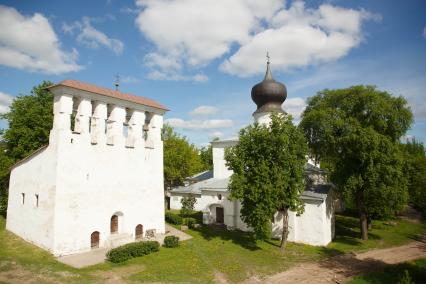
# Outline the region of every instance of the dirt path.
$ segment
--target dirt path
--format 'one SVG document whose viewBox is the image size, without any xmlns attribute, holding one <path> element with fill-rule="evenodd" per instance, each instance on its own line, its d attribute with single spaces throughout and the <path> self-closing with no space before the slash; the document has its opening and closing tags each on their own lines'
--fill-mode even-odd
<svg viewBox="0 0 426 284">
<path fill-rule="evenodd" d="M 251 278 L 244 282 L 245 284 L 258 283 L 345 283 L 351 278 L 361 273 L 378 270 L 388 264 L 394 264 L 422 258 L 426 258 L 426 234 L 421 239 L 406 245 L 392 248 L 371 250 L 367 252 L 355 254 L 349 254 L 335 257 L 319 262 L 301 264 L 286 271 L 263 279 L 255 278 Z"/>
</svg>

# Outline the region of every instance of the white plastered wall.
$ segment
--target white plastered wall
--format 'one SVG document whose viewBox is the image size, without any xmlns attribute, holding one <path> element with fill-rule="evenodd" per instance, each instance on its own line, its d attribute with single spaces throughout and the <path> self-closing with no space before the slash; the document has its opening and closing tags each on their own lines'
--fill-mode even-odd
<svg viewBox="0 0 426 284">
<path fill-rule="evenodd" d="M 56 191 L 55 185 L 56 175 L 56 163 L 55 154 L 52 148 L 46 148 L 29 159 L 23 162 L 12 170 L 10 178 L 8 206 L 6 225 L 6 229 L 18 235 L 24 239 L 41 247 L 49 251 L 53 251 L 54 234 L 54 203 Z M 25 194 L 24 204 L 22 201 L 22 193 Z M 36 194 L 38 195 L 38 207 L 37 205 Z"/>
<path fill-rule="evenodd" d="M 163 123 L 162 111 L 156 113 L 154 109 L 111 98 L 73 89 L 58 87 L 54 91 L 54 122 L 50 137 L 49 146 L 43 151 L 23 162 L 12 171 L 10 185 L 10 193 L 7 226 L 9 230 L 58 256 L 91 250 L 90 236 L 93 231 L 100 231 L 100 248 L 110 244 L 113 237 L 122 236 L 124 242 L 134 241 L 135 226 L 142 223 L 144 231 L 155 228 L 157 234 L 165 232 L 164 210 L 163 159 L 163 143 L 161 139 L 161 130 Z M 110 234 L 110 222 L 112 215 L 117 213 L 119 217 L 119 233 Z M 73 96 L 79 104 L 76 116 L 74 134 L 70 128 L 70 122 L 73 105 Z M 142 127 L 145 122 L 145 111 L 150 114 L 147 142 L 142 138 Z M 130 129 L 125 137 L 123 126 L 127 109 L 131 109 Z M 108 120 L 109 132 L 105 133 L 105 121 L 107 117 L 107 105 L 113 106 Z M 35 192 L 39 192 L 39 207 L 35 208 L 29 206 L 33 201 Z M 26 192 L 26 203 L 21 205 L 21 192 Z M 89 127 L 90 116 L 92 116 L 91 131 Z"/>
</svg>

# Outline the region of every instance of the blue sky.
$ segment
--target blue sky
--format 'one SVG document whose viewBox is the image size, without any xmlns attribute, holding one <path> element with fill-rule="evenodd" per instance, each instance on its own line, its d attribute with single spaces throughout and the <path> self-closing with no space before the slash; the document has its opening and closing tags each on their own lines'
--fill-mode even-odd
<svg viewBox="0 0 426 284">
<path fill-rule="evenodd" d="M 372 84 L 383 90 L 406 97 L 415 115 L 415 123 L 408 134 L 426 143 L 426 1 L 395 1 L 368 0 L 360 1 L 202 0 L 143 0 L 133 1 L 101 0 L 97 1 L 0 1 L 0 112 L 6 112 L 12 98 L 20 94 L 29 94 L 32 87 L 44 80 L 56 82 L 66 79 L 75 79 L 102 86 L 113 88 L 115 73 L 121 76 L 120 91 L 156 99 L 172 110 L 166 114 L 166 121 L 197 145 L 204 145 L 216 136 L 223 138 L 236 136 L 238 129 L 252 122 L 251 114 L 256 108 L 250 97 L 251 87 L 262 79 L 264 74 L 266 49 L 270 51 L 273 74 L 276 79 L 286 84 L 289 93 L 284 108 L 298 120 L 307 98 L 325 88 L 341 88 L 356 84 Z M 0 127 L 7 126 L 3 120 Z"/>
</svg>

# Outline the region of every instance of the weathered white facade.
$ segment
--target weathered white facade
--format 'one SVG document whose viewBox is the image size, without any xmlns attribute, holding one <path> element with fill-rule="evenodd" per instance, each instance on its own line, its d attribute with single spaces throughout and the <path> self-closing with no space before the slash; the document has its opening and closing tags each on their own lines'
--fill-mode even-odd
<svg viewBox="0 0 426 284">
<path fill-rule="evenodd" d="M 228 190 L 229 178 L 233 173 L 226 167 L 224 157 L 224 149 L 238 143 L 234 140 L 228 140 L 224 141 L 212 141 L 214 171 L 213 169 L 213 178 L 198 182 L 189 186 L 176 188 L 171 193 L 171 209 L 181 209 L 181 198 L 191 194 L 196 197 L 195 210 L 203 212 L 203 223 L 207 224 L 222 223 L 231 229 L 237 229 L 246 231 L 251 229 L 241 220 L 240 214 L 241 204 L 237 199 L 232 201 L 228 199 L 229 194 Z M 323 174 L 321 170 L 312 164 L 308 163 L 306 167 L 306 174 L 310 180 L 306 190 L 300 198 L 304 201 L 305 211 L 302 215 L 297 216 L 295 212 L 289 212 L 289 231 L 288 240 L 295 242 L 313 245 L 326 245 L 331 242 L 334 236 L 334 199 L 331 185 L 325 183 L 321 176 Z M 282 215 L 276 212 L 272 226 L 272 236 L 280 239 L 282 231 Z M 219 212 L 223 211 L 223 220 L 218 220 L 217 211 L 219 206 Z"/>
<path fill-rule="evenodd" d="M 251 229 L 240 218 L 241 205 L 240 201 L 229 201 L 228 196 L 229 177 L 233 174 L 231 170 L 227 168 L 224 156 L 225 148 L 238 144 L 237 140 L 212 141 L 213 159 L 213 177 L 196 183 L 189 186 L 176 188 L 171 193 L 171 209 L 181 209 L 181 199 L 190 194 L 195 195 L 197 202 L 194 208 L 203 212 L 203 220 L 204 224 L 221 223 L 228 227 L 246 231 Z M 332 185 L 325 182 L 324 172 L 310 160 L 306 165 L 305 170 L 306 189 L 301 196 L 305 210 L 299 217 L 293 212 L 289 211 L 289 231 L 288 240 L 295 242 L 313 245 L 326 245 L 331 242 L 334 236 L 334 199 L 332 189 Z M 254 121 L 259 124 L 268 125 L 271 121 L 271 116 L 273 112 L 284 113 L 280 107 L 287 95 L 286 89 L 284 85 L 275 81 L 272 77 L 268 58 L 267 70 L 263 81 L 252 88 L 252 99 L 257 105 L 257 109 L 253 114 Z M 276 213 L 272 224 L 272 237 L 281 238 L 283 222 L 281 214 Z"/>
<path fill-rule="evenodd" d="M 18 163 L 11 171 L 6 228 L 28 241 L 49 251 L 57 256 L 83 252 L 98 247 L 110 247 L 133 241 L 149 230 L 153 230 L 157 233 L 164 233 L 163 143 L 161 139 L 161 130 L 163 123 L 163 114 L 167 109 L 154 101 L 74 81 L 67 80 L 48 88 L 54 95 L 54 121 L 50 136 L 49 145 Z M 71 116 L 75 116 L 73 131 L 71 127 Z"/>
</svg>

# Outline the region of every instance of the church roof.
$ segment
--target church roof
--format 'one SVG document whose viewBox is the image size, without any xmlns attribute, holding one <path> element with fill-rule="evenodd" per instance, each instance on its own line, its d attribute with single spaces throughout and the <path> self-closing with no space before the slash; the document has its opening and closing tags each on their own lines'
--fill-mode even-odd
<svg viewBox="0 0 426 284">
<path fill-rule="evenodd" d="M 172 193 L 181 194 L 188 194 L 201 195 L 203 191 L 207 191 L 224 192 L 228 191 L 228 187 L 230 179 L 229 177 L 224 179 L 219 179 L 213 178 L 198 182 L 188 186 L 184 186 L 178 187 L 172 190 Z M 333 184 L 329 183 L 327 184 L 323 184 L 313 185 L 305 190 L 301 195 L 301 200 L 325 200 L 333 186 Z"/>
<path fill-rule="evenodd" d="M 188 178 L 186 178 L 186 180 L 193 181 L 201 181 L 205 180 L 210 179 L 213 177 L 213 170 L 209 170 L 207 171 L 203 171 L 205 172 L 198 173 Z"/>
<path fill-rule="evenodd" d="M 282 104 L 285 100 L 287 96 L 287 91 L 285 85 L 281 83 L 274 80 L 270 67 L 269 56 L 268 57 L 267 65 L 267 69 L 263 81 L 257 84 L 252 88 L 251 93 L 252 100 L 256 103 L 257 107 L 255 113 L 272 112 L 276 112 L 283 113 Z"/>
<path fill-rule="evenodd" d="M 97 86 L 92 84 L 87 83 L 75 80 L 65 80 L 53 85 L 46 88 L 49 89 L 59 86 L 63 86 L 93 93 L 122 100 L 128 101 L 134 103 L 143 105 L 168 111 L 169 109 L 154 100 L 140 96 L 135 95 L 127 93 L 123 93 L 119 91 Z"/>
<path fill-rule="evenodd" d="M 176 188 L 172 190 L 172 193 L 176 193 L 197 194 L 201 194 L 203 190 L 204 191 L 215 191 L 226 192 L 228 189 L 229 180 L 230 178 L 221 179 L 213 178 L 209 178 L 211 179 L 204 180 L 193 184 L 188 186 L 181 186 Z"/>
</svg>

